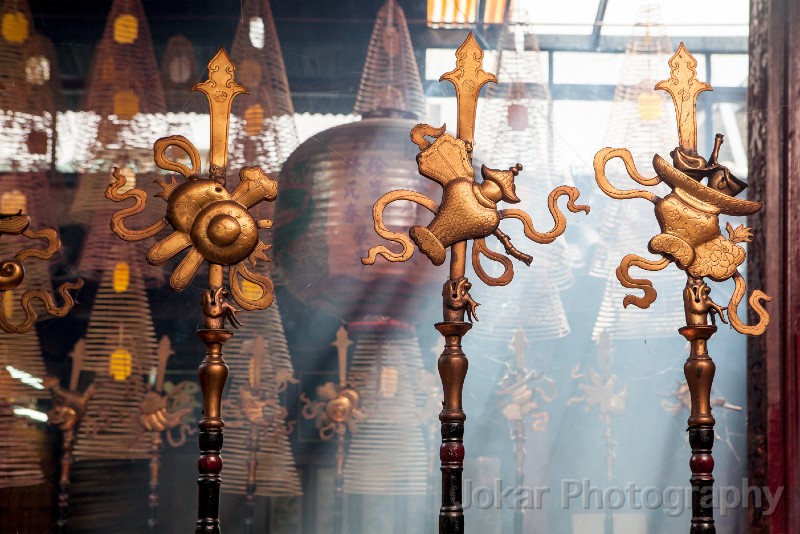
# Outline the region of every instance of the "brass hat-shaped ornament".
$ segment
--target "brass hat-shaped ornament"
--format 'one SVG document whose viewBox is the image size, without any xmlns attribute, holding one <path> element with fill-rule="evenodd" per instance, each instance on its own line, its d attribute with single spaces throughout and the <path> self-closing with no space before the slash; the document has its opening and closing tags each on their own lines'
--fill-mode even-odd
<svg viewBox="0 0 800 534">
<path fill-rule="evenodd" d="M 714 150 L 708 161 L 697 154 L 696 97 L 701 92 L 712 89 L 709 85 L 696 79 L 696 61 L 682 44 L 670 61 L 671 77 L 657 84 L 655 88 L 667 91 L 672 95 L 675 105 L 680 145 L 672 151 L 673 165 L 657 154 L 652 158 L 657 177 L 647 178 L 640 175 L 628 150 L 619 148 L 604 148 L 595 156 L 594 165 L 597 183 L 608 196 L 617 199 L 644 198 L 653 203 L 661 232 L 650 240 L 649 249 L 663 258 L 654 262 L 629 253 L 617 269 L 617 277 L 625 287 L 644 290 L 644 296 L 627 295 L 623 304 L 647 308 L 656 299 L 657 293 L 649 280 L 633 280 L 628 272 L 632 265 L 651 271 L 663 270 L 671 261 L 693 278 L 709 277 L 716 282 L 734 278 L 735 289 L 726 312 L 734 329 L 747 335 L 759 335 L 766 329 L 769 317 L 762 304 L 772 299 L 759 290 L 753 291 L 748 302 L 759 317 L 758 323 L 749 326 L 739 319 L 737 308 L 746 290 L 746 282 L 737 269 L 745 261 L 745 250 L 736 243 L 750 241 L 752 234 L 749 228 L 727 226 L 728 237 L 722 236 L 718 215 L 752 215 L 761 209 L 761 203 L 734 198 L 746 186 L 716 160 L 724 137 L 717 133 Z M 631 178 L 641 185 L 654 186 L 663 182 L 671 188 L 673 192 L 662 198 L 647 190 L 619 190 L 606 179 L 605 166 L 613 157 L 622 159 Z M 708 180 L 706 184 L 700 183 L 703 178 Z"/>
</svg>

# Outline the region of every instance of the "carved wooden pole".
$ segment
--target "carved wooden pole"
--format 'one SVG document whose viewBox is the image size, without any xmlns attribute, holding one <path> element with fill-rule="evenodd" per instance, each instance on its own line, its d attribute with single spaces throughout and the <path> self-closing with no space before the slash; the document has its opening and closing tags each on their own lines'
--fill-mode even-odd
<svg viewBox="0 0 800 534">
<path fill-rule="evenodd" d="M 227 380 L 228 369 L 223 357 L 223 345 L 234 334 L 225 328 L 226 320 L 236 328 L 241 324 L 236 317 L 237 309 L 227 300 L 230 295 L 244 310 L 266 309 L 274 300 L 274 290 L 269 277 L 252 272 L 244 265 L 245 260 L 255 267 L 258 260 L 269 261 L 265 253 L 268 248 L 259 239 L 259 230 L 271 227 L 271 221 L 254 219 L 248 209 L 261 202 L 275 200 L 278 184 L 258 167 L 245 167 L 239 171 L 240 182 L 232 192 L 226 188 L 228 133 L 231 107 L 234 97 L 248 91 L 234 80 L 235 67 L 222 48 L 208 65 L 209 79 L 192 88 L 206 94 L 210 109 L 211 140 L 208 178 L 200 177 L 199 152 L 190 141 L 180 135 L 159 139 L 154 146 L 154 160 L 160 168 L 181 174 L 186 181 L 178 185 L 173 177 L 170 182 L 157 181 L 163 190 L 159 195 L 167 202 L 165 216 L 145 229 L 132 230 L 125 227 L 125 219 L 144 210 L 147 194 L 137 189 L 121 192 L 126 180 L 116 168 L 112 174 L 116 180 L 106 191 L 106 197 L 116 202 L 134 198 L 134 205 L 118 212 L 112 217 L 111 228 L 123 240 L 136 241 L 154 236 L 169 225 L 174 231 L 148 250 L 147 260 L 154 265 L 161 264 L 183 251 L 189 250 L 170 278 L 171 287 L 180 291 L 188 286 L 203 263 L 208 261 L 208 287 L 202 295 L 203 328 L 196 333 L 206 347 L 206 354 L 197 371 L 203 396 L 203 415 L 198 425 L 201 455 L 198 464 L 198 517 L 195 534 L 219 534 L 219 494 L 221 482 L 223 433 L 224 423 L 221 412 L 222 393 Z M 190 160 L 191 167 L 170 159 L 167 152 L 173 147 L 184 152 Z M 258 289 L 256 299 L 240 285 L 244 281 Z M 224 267 L 228 267 L 228 287 L 224 279 Z"/>
<path fill-rule="evenodd" d="M 746 292 L 746 284 L 738 269 L 745 259 L 745 251 L 738 243 L 751 241 L 751 228 L 726 226 L 728 237 L 721 235 L 719 214 L 743 216 L 756 213 L 762 208 L 761 203 L 734 198 L 748 186 L 716 160 L 724 137 L 717 133 L 713 151 L 708 161 L 697 153 L 696 99 L 701 92 L 711 90 L 710 86 L 696 78 L 696 61 L 682 43 L 670 62 L 670 78 L 657 84 L 656 88 L 669 92 L 675 104 L 679 143 L 671 153 L 672 165 L 657 154 L 652 161 L 657 177 L 645 178 L 639 174 L 628 149 L 604 148 L 595 157 L 594 166 L 597 183 L 606 194 L 616 199 L 645 198 L 653 203 L 661 231 L 648 242 L 649 251 L 662 256 L 657 262 L 631 254 L 623 258 L 616 275 L 624 287 L 643 290 L 644 296 L 627 295 L 622 304 L 648 308 L 658 295 L 649 280 L 632 278 L 628 270 L 633 266 L 652 271 L 664 269 L 672 262 L 687 273 L 688 279 L 684 294 L 684 307 L 687 325 L 678 331 L 690 342 L 691 352 L 684 369 L 691 397 L 691 411 L 688 430 L 691 448 L 692 517 L 690 530 L 692 534 L 715 534 L 712 503 L 714 419 L 711 412 L 710 393 L 716 367 L 708 354 L 707 343 L 716 330 L 714 313 L 740 333 L 754 336 L 763 334 L 770 320 L 763 304 L 773 299 L 760 290 L 754 290 L 747 301 L 759 320 L 750 326 L 739 318 L 738 307 Z M 631 178 L 639 184 L 650 187 L 665 182 L 673 190 L 663 198 L 647 190 L 621 190 L 612 185 L 605 176 L 605 166 L 613 157 L 622 159 Z M 735 288 L 729 304 L 724 308 L 711 301 L 709 287 L 703 280 L 707 277 L 718 282 L 733 278 Z"/>
<path fill-rule="evenodd" d="M 485 242 L 486 237 L 493 235 L 502 243 L 507 254 L 529 265 L 533 258 L 515 249 L 508 236 L 499 229 L 500 220 L 507 218 L 518 219 L 524 225 L 526 237 L 538 243 L 550 243 L 565 231 L 566 220 L 557 206 L 556 199 L 564 194 L 569 197 L 568 208 L 573 212 L 590 210 L 586 207 L 573 204 L 579 195 L 578 189 L 561 186 L 552 191 L 549 198 L 550 211 L 555 223 L 551 231 L 542 233 L 535 230 L 529 215 L 521 210 L 498 210 L 497 202 L 518 203 L 513 181 L 522 169 L 520 163 L 508 170 L 481 169 L 482 182 L 476 182 L 472 165 L 475 113 L 480 89 L 489 81 L 496 82 L 496 76 L 482 70 L 483 52 L 471 33 L 456 52 L 456 68 L 440 78 L 454 84 L 458 103 L 458 125 L 456 138 L 446 132 L 446 127 L 436 128 L 422 123 L 412 129 L 411 139 L 420 149 L 417 160 L 420 173 L 440 184 L 443 189 L 441 204 L 413 191 L 400 190 L 387 193 L 376 202 L 372 212 L 376 231 L 381 236 L 402 245 L 403 251 L 397 254 L 383 246 L 372 247 L 362 263 L 373 264 L 379 254 L 392 262 L 405 261 L 413 254 L 414 243 L 436 266 L 444 263 L 448 247 L 451 255 L 449 277 L 443 287 L 443 321 L 434 325 L 444 338 L 445 347 L 438 361 L 438 368 L 443 385 L 444 401 L 440 415 L 442 438 L 440 453 L 442 477 L 442 504 L 439 515 L 439 528 L 441 533 L 462 533 L 464 529 L 462 498 L 462 475 L 465 453 L 463 444 L 465 416 L 462 403 L 463 386 L 469 364 L 461 345 L 462 338 L 471 329 L 477 303 L 469 295 L 471 284 L 465 276 L 468 241 L 473 240 L 472 263 L 478 278 L 490 285 L 507 285 L 514 276 L 510 258 L 489 249 Z M 383 222 L 383 209 L 396 200 L 408 200 L 419 204 L 436 215 L 427 227 L 413 226 L 406 235 L 388 230 Z M 502 264 L 505 272 L 499 277 L 490 277 L 480 264 L 481 255 Z"/>
</svg>

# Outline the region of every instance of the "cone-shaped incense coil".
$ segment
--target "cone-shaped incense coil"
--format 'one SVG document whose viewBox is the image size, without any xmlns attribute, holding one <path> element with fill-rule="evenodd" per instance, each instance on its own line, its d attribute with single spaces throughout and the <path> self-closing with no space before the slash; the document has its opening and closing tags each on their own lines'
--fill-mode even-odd
<svg viewBox="0 0 800 534">
<path fill-rule="evenodd" d="M 233 149 L 231 153 L 231 165 L 235 167 L 258 165 L 266 172 L 278 172 L 286 159 L 298 145 L 298 140 L 289 86 L 274 20 L 268 0 L 243 0 L 242 15 L 238 24 L 230 56 L 237 66 L 237 78 L 251 93 L 234 100 L 232 111 L 234 120 L 232 127 Z M 272 203 L 265 203 L 262 208 L 269 208 L 264 212 L 270 220 L 269 211 L 274 210 Z"/>
<path fill-rule="evenodd" d="M 650 339 L 658 337 L 674 337 L 676 331 L 686 323 L 683 308 L 683 288 L 686 283 L 686 273 L 677 269 L 670 268 L 657 272 L 646 272 L 646 277 L 651 280 L 658 293 L 656 301 L 652 303 L 648 309 L 641 309 L 634 306 L 623 307 L 623 298 L 632 291 L 622 286 L 613 271 L 608 275 L 598 314 L 592 332 L 592 339 L 598 341 L 605 330 L 612 340 L 629 339 Z"/>
<path fill-rule="evenodd" d="M 478 118 L 479 124 L 476 152 L 490 154 L 498 168 L 509 167 L 525 161 L 524 170 L 516 181 L 518 194 L 522 201 L 518 208 L 532 214 L 534 223 L 545 227 L 553 222 L 548 220 L 547 197 L 552 189 L 560 185 L 574 185 L 553 131 L 551 97 L 548 85 L 546 66 L 533 31 L 533 21 L 525 10 L 513 7 L 499 37 L 497 57 L 497 70 L 498 84 L 487 85 L 484 107 Z M 574 281 L 571 271 L 567 244 L 562 238 L 549 245 L 533 248 L 534 261 L 541 264 L 551 283 L 560 290 L 571 286 Z M 518 224 L 511 224 L 508 230 L 514 243 L 529 243 Z M 529 276 L 533 274 L 523 267 L 517 270 L 518 276 Z M 501 336 L 506 339 L 513 334 L 513 329 Z"/>
<path fill-rule="evenodd" d="M 675 145 L 675 118 L 672 101 L 667 92 L 653 90 L 657 81 L 663 78 L 664 67 L 674 52 L 661 22 L 658 8 L 650 6 L 641 11 L 638 24 L 626 47 L 620 81 L 616 87 L 608 130 L 605 136 L 605 147 L 626 147 L 632 154 L 638 170 L 645 176 L 654 176 L 651 162 L 656 152 L 666 158 Z M 649 239 L 659 232 L 657 223 L 652 215 L 652 208 L 644 202 L 625 204 L 603 197 L 597 210 L 601 217 L 599 243 L 595 251 L 590 270 L 590 275 L 604 278 L 614 271 L 625 254 L 644 248 Z M 608 177 L 613 184 L 622 185 L 622 176 L 629 180 L 622 164 L 614 160 L 609 166 Z M 623 218 L 627 224 L 618 224 Z"/>
<path fill-rule="evenodd" d="M 53 56 L 45 57 L 44 39 L 34 33 L 33 21 L 27 0 L 8 0 L 0 4 L 0 80 L 6 88 L 0 91 L 0 170 L 39 171 L 49 168 L 53 155 L 53 137 L 55 110 L 52 80 Z"/>
<path fill-rule="evenodd" d="M 46 374 L 39 338 L 35 328 L 23 334 L 16 334 L 0 332 L 0 376 L 0 403 L 26 404 L 32 399 L 41 399 L 50 397 L 49 391 L 42 385 Z"/>
<path fill-rule="evenodd" d="M 404 323 L 376 321 L 374 325 L 351 323 L 350 333 L 357 336 L 352 364 L 349 373 L 349 382 L 359 384 L 358 390 L 361 395 L 361 407 L 367 418 L 360 423 L 347 452 L 344 474 L 344 492 L 350 494 L 395 495 L 417 495 L 425 493 L 428 462 L 421 425 L 416 411 L 424 402 L 424 395 L 417 387 L 423 365 L 418 341 L 412 326 Z"/>
<path fill-rule="evenodd" d="M 515 284 L 501 287 L 485 288 L 475 287 L 472 291 L 477 301 L 491 305 L 493 311 L 491 317 L 482 328 L 482 338 L 505 343 L 516 330 L 522 329 L 529 340 L 557 339 L 570 334 L 570 328 L 559 291 L 550 279 L 550 273 L 546 267 L 537 262 L 538 257 L 534 256 L 534 263 L 529 267 L 523 266 L 515 271 Z M 542 248 L 536 248 L 537 253 Z"/>
<path fill-rule="evenodd" d="M 126 254 L 121 254 L 115 268 L 104 272 L 92 310 L 86 335 L 86 352 L 82 365 L 83 370 L 94 372 L 98 390 L 89 403 L 88 410 L 80 429 L 76 446 L 76 457 L 83 458 L 128 459 L 149 458 L 149 433 L 144 432 L 139 421 L 140 405 L 147 390 L 146 381 L 148 375 L 155 374 L 158 363 L 154 328 L 143 280 L 137 265 Z"/>
<path fill-rule="evenodd" d="M 123 162 L 137 175 L 137 185 L 141 187 L 152 182 L 158 176 L 146 174 L 155 172 L 152 151 L 153 142 L 166 134 L 166 120 L 153 118 L 153 114 L 166 113 L 165 99 L 146 18 L 140 0 L 114 0 L 106 24 L 102 39 L 97 46 L 78 126 L 76 164 L 82 172 L 77 193 L 70 212 L 72 221 L 87 225 L 96 210 L 109 204 L 104 194 L 112 167 Z"/>
<path fill-rule="evenodd" d="M 303 494 L 289 439 L 286 424 L 286 410 L 280 404 L 279 395 L 280 369 L 291 371 L 280 357 L 273 358 L 270 343 L 260 336 L 256 336 L 241 343 L 236 353 L 238 362 L 248 360 L 248 367 L 239 370 L 238 385 L 232 386 L 225 412 L 232 415 L 226 418 L 225 457 L 226 475 L 222 490 L 227 493 L 246 494 L 249 475 L 250 456 L 255 455 L 255 496 L 295 496 Z M 243 386 L 249 389 L 244 395 L 257 392 L 262 416 L 258 426 L 246 419 L 243 412 Z M 272 337 L 282 337 L 282 325 L 277 322 L 281 335 Z"/>
<path fill-rule="evenodd" d="M 265 359 L 269 360 L 272 371 L 262 373 L 258 386 L 264 388 L 272 387 L 274 383 L 274 375 L 293 377 L 294 372 L 281 318 L 277 300 L 267 309 L 249 312 L 243 326 L 239 328 L 229 342 L 225 358 L 229 368 L 230 395 L 235 395 L 239 386 L 249 385 L 252 370 L 253 344 L 257 338 L 263 338 L 266 352 Z"/>
<path fill-rule="evenodd" d="M 190 40 L 182 35 L 173 35 L 167 42 L 161 61 L 160 73 L 164 91 L 167 110 L 171 112 L 206 112 L 204 99 L 190 92 L 192 86 L 200 80 L 200 74 L 194 49 Z"/>
<path fill-rule="evenodd" d="M 294 373 L 278 305 L 275 301 L 268 309 L 250 312 L 244 325 L 231 340 L 226 359 L 230 369 L 230 386 L 228 390 L 226 425 L 225 446 L 225 482 L 222 487 L 223 492 L 246 495 L 248 475 L 248 462 L 254 447 L 256 452 L 255 494 L 261 496 L 290 496 L 303 494 L 286 428 L 286 411 L 280 404 L 279 391 L 283 389 Z M 250 387 L 254 384 L 261 391 L 262 399 L 270 402 L 263 408 L 264 420 L 275 423 L 258 430 L 257 441 L 252 441 L 255 436 L 251 431 L 255 428 L 243 417 L 240 387 Z"/>
<path fill-rule="evenodd" d="M 38 453 L 42 435 L 32 424 L 14 415 L 9 405 L 0 401 L 0 434 L 3 438 L 0 442 L 0 488 L 36 485 L 45 482 Z"/>
<path fill-rule="evenodd" d="M 125 257 L 130 264 L 136 264 L 137 270 L 143 277 L 148 287 L 156 287 L 162 285 L 165 279 L 164 271 L 161 266 L 153 266 L 146 261 L 146 251 L 155 243 L 156 237 L 138 242 L 122 242 L 111 229 L 109 224 L 116 207 L 107 205 L 104 209 L 97 211 L 94 215 L 84 240 L 78 262 L 78 271 L 81 277 L 91 280 L 100 280 L 108 271 L 112 271 L 119 262 L 121 257 Z M 145 215 L 140 214 L 131 220 L 140 220 L 146 223 Z M 158 204 L 160 199 L 152 199 L 147 203 Z M 137 223 L 129 223 L 133 226 Z"/>
<path fill-rule="evenodd" d="M 387 0 L 378 13 L 371 38 L 354 109 L 355 113 L 364 115 L 380 111 L 394 111 L 415 119 L 423 117 L 425 113 L 425 103 L 423 90 L 404 12 L 395 0 Z"/>
</svg>

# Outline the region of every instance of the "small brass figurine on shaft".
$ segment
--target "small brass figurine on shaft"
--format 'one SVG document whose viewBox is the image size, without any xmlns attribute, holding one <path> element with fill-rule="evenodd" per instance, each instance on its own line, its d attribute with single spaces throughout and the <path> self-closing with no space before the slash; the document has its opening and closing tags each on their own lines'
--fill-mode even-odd
<svg viewBox="0 0 800 534">
<path fill-rule="evenodd" d="M 498 209 L 497 202 L 519 203 L 513 182 L 523 167 L 519 164 L 507 170 L 481 169 L 483 182 L 475 182 L 472 160 L 476 106 L 480 90 L 487 82 L 496 82 L 496 76 L 482 70 L 483 52 L 471 33 L 456 52 L 456 68 L 440 77 L 455 85 L 458 107 L 457 137 L 446 133 L 444 124 L 440 129 L 421 123 L 411 130 L 411 139 L 421 150 L 417 157 L 419 173 L 443 186 L 441 204 L 415 191 L 399 190 L 386 193 L 373 206 L 374 229 L 380 236 L 402 245 L 402 251 L 398 253 L 381 246 L 372 247 L 362 263 L 373 264 L 379 254 L 392 263 L 406 261 L 413 255 L 414 244 L 436 265 L 442 265 L 449 247 L 451 252 L 449 280 L 443 286 L 443 321 L 434 325 L 445 338 L 445 348 L 437 363 L 444 390 L 443 410 L 440 415 L 443 442 L 440 451 L 443 487 L 439 524 L 441 533 L 464 533 L 464 519 L 462 501 L 463 442 L 465 414 L 462 408 L 462 394 L 468 363 L 461 346 L 461 339 L 470 329 L 478 305 L 469 294 L 471 284 L 465 276 L 467 241 L 473 240 L 472 263 L 477 276 L 488 285 L 506 285 L 513 279 L 513 267 L 510 258 L 491 250 L 484 239 L 493 234 L 502 244 L 507 254 L 529 265 L 533 258 L 516 249 L 508 236 L 498 228 L 502 219 L 513 218 L 522 222 L 526 237 L 540 244 L 551 243 L 565 231 L 567 221 L 556 204 L 560 196 L 568 196 L 568 210 L 589 212 L 589 206 L 574 205 L 580 193 L 575 187 L 559 186 L 550 193 L 548 203 L 554 222 L 554 228 L 544 233 L 536 231 L 529 215 L 522 210 Z M 407 235 L 391 231 L 384 225 L 383 212 L 387 205 L 399 199 L 417 203 L 435 214 L 428 227 L 413 226 Z M 480 266 L 481 255 L 501 264 L 505 270 L 499 277 L 492 277 Z"/>
<path fill-rule="evenodd" d="M 201 306 L 204 317 L 204 328 L 197 333 L 208 349 L 198 371 L 203 397 L 203 416 L 200 421 L 199 495 L 196 534 L 215 534 L 219 532 L 219 501 L 223 420 L 221 416 L 221 399 L 228 373 L 222 354 L 222 346 L 234 333 L 224 327 L 227 320 L 235 329 L 241 324 L 236 315 L 239 311 L 227 300 L 230 295 L 239 306 L 247 310 L 266 309 L 274 300 L 274 291 L 270 278 L 250 271 L 244 263 L 247 259 L 254 268 L 259 260 L 269 261 L 265 253 L 268 248 L 259 238 L 259 230 L 271 227 L 271 221 L 254 219 L 248 209 L 262 202 L 276 200 L 277 182 L 257 167 L 243 167 L 239 173 L 240 182 L 231 193 L 226 187 L 228 136 L 232 100 L 248 90 L 234 81 L 235 67 L 222 47 L 208 64 L 209 79 L 192 87 L 207 96 L 210 108 L 211 139 L 208 178 L 201 177 L 199 153 L 192 143 L 181 135 L 159 139 L 154 146 L 154 159 L 159 168 L 181 174 L 186 181 L 178 185 L 174 177 L 169 181 L 156 181 L 164 191 L 156 194 L 166 202 L 165 216 L 145 229 L 133 230 L 125 227 L 125 218 L 143 212 L 147 197 L 144 191 L 135 188 L 125 192 L 126 177 L 115 167 L 113 174 L 115 180 L 106 191 L 106 197 L 116 202 L 134 199 L 134 205 L 119 211 L 111 218 L 111 229 L 124 241 L 137 241 L 152 237 L 170 225 L 173 232 L 148 250 L 147 261 L 157 266 L 185 250 L 189 250 L 170 277 L 171 286 L 179 292 L 188 286 L 203 263 L 208 262 L 208 288 L 202 293 Z M 191 167 L 169 159 L 167 150 L 174 147 L 188 155 Z M 259 297 L 255 298 L 241 286 L 244 281 Z M 228 288 L 224 284 L 224 266 L 228 266 Z"/>
<path fill-rule="evenodd" d="M 652 253 L 661 255 L 661 259 L 654 261 L 630 254 L 623 258 L 616 275 L 624 287 L 643 290 L 644 296 L 628 295 L 623 302 L 624 306 L 631 304 L 646 309 L 658 296 L 650 280 L 632 278 L 629 273 L 631 265 L 651 271 L 663 270 L 672 262 L 687 273 L 687 283 L 683 293 L 687 325 L 678 331 L 690 342 L 690 355 L 684 369 L 691 397 L 691 413 L 688 421 L 691 458 L 692 509 L 691 534 L 715 533 L 712 504 L 714 420 L 711 409 L 710 398 L 715 366 L 707 351 L 707 341 L 716 332 L 715 315 L 742 334 L 761 335 L 770 321 L 763 304 L 772 299 L 760 290 L 754 291 L 747 301 L 759 319 L 755 324 L 748 325 L 739 318 L 738 307 L 746 291 L 746 283 L 738 268 L 745 261 L 745 251 L 738 243 L 751 241 L 751 228 L 726 226 L 728 237 L 721 234 L 719 215 L 751 215 L 761 210 L 761 203 L 734 198 L 747 186 L 717 160 L 724 136 L 717 134 L 713 151 L 708 161 L 697 153 L 696 99 L 700 92 L 711 90 L 711 86 L 696 79 L 696 60 L 682 44 L 670 60 L 671 74 L 669 79 L 660 82 L 655 86 L 670 93 L 674 101 L 678 126 L 679 144 L 671 153 L 672 165 L 657 154 L 652 160 L 657 177 L 645 178 L 638 173 L 629 151 L 623 148 L 603 148 L 594 158 L 595 177 L 600 188 L 609 196 L 616 199 L 645 198 L 653 203 L 661 232 L 650 240 L 648 247 Z M 605 166 L 613 157 L 622 159 L 631 178 L 643 186 L 654 186 L 664 181 L 672 190 L 664 199 L 647 190 L 619 190 L 606 179 Z M 705 277 L 717 282 L 734 278 L 735 288 L 728 306 L 722 307 L 713 301 Z"/>
</svg>

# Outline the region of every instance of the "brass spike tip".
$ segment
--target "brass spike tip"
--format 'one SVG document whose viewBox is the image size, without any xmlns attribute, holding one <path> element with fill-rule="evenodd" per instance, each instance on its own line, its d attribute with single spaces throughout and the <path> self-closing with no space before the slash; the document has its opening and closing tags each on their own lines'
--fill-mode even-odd
<svg viewBox="0 0 800 534">
<path fill-rule="evenodd" d="M 700 92 L 713 90 L 710 84 L 697 80 L 697 61 L 681 42 L 679 48 L 669 61 L 671 69 L 670 78 L 656 84 L 655 89 L 665 90 L 671 95 L 674 103 L 678 128 L 679 144 L 684 150 L 696 153 L 697 145 L 696 100 Z"/>
</svg>

